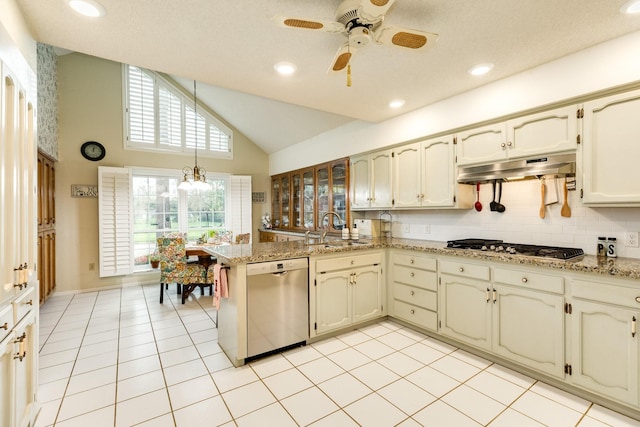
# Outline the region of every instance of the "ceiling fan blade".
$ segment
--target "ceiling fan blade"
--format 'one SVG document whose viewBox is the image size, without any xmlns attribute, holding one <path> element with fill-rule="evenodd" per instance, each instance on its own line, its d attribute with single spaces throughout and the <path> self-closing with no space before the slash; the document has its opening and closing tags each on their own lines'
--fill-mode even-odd
<svg viewBox="0 0 640 427">
<path fill-rule="evenodd" d="M 315 30 L 332 33 L 339 33 L 344 31 L 345 29 L 344 25 L 338 22 L 317 20 L 309 20 L 302 18 L 277 16 L 272 19 L 279 26 L 287 28 L 295 28 Z"/>
<path fill-rule="evenodd" d="M 367 23 L 375 23 L 381 21 L 388 10 L 393 4 L 395 0 L 362 0 L 360 6 L 359 11 L 359 15 L 360 19 Z"/>
<path fill-rule="evenodd" d="M 349 47 L 348 41 L 338 49 L 333 60 L 330 68 L 327 72 L 336 72 L 341 71 L 345 69 L 349 63 L 355 51 L 354 47 Z"/>
<path fill-rule="evenodd" d="M 374 37 L 375 43 L 391 46 L 398 46 L 413 49 L 419 49 L 427 47 L 433 44 L 438 39 L 438 34 L 411 29 L 393 26 L 383 26 L 375 31 Z"/>
</svg>

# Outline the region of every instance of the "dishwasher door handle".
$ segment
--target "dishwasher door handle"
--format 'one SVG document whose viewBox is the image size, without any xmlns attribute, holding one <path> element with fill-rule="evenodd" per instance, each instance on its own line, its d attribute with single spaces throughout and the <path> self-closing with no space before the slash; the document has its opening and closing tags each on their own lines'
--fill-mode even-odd
<svg viewBox="0 0 640 427">
<path fill-rule="evenodd" d="M 286 271 L 276 272 L 272 273 L 272 275 L 280 277 L 280 276 L 284 276 L 288 274 L 289 272 L 287 269 Z"/>
</svg>

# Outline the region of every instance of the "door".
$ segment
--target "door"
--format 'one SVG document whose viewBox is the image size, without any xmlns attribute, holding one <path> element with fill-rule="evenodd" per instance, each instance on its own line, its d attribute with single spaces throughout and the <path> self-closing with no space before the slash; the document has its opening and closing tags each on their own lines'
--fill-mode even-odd
<svg viewBox="0 0 640 427">
<path fill-rule="evenodd" d="M 12 419 L 14 401 L 14 362 L 13 355 L 15 334 L 12 332 L 0 339 L 0 394 L 2 397 L 0 400 L 0 425 L 5 426 L 13 426 Z"/>
<path fill-rule="evenodd" d="M 371 170 L 370 185 L 370 193 L 371 201 L 370 206 L 373 208 L 392 208 L 392 149 L 371 154 L 370 159 Z"/>
<path fill-rule="evenodd" d="M 572 354 L 572 383 L 602 395 L 613 397 L 633 405 L 638 405 L 638 336 L 635 332 L 635 324 L 640 317 L 640 312 L 628 308 L 590 301 L 574 299 L 571 304 L 572 308 L 571 320 L 572 328 L 571 344 Z"/>
<path fill-rule="evenodd" d="M 24 426 L 35 417 L 35 394 L 37 386 L 37 362 L 36 329 L 34 310 L 33 310 L 15 327 L 14 353 L 15 357 L 14 362 L 15 381 L 14 402 L 15 425 Z"/>
<path fill-rule="evenodd" d="M 350 200 L 352 209 L 358 209 L 369 208 L 371 200 L 370 189 L 370 179 L 369 156 L 352 157 L 350 164 L 350 171 L 351 179 L 350 185 L 351 189 Z"/>
<path fill-rule="evenodd" d="M 477 128 L 457 134 L 457 164 L 461 166 L 488 162 L 496 160 L 504 160 L 507 156 L 506 146 L 507 138 L 506 123 L 502 122 Z"/>
<path fill-rule="evenodd" d="M 353 315 L 352 322 L 356 323 L 380 317 L 382 314 L 382 293 L 381 270 L 380 266 L 371 266 L 358 269 L 353 272 L 353 276 L 351 289 L 353 294 Z"/>
<path fill-rule="evenodd" d="M 352 322 L 352 294 L 351 289 L 352 271 L 342 270 L 331 272 L 323 273 L 316 276 L 316 333 L 319 334 L 344 327 L 349 326 Z"/>
<path fill-rule="evenodd" d="M 443 274 L 441 278 L 441 283 L 439 295 L 440 299 L 440 333 L 464 342 L 487 350 L 491 350 L 491 323 L 492 309 L 491 304 L 492 292 L 490 288 L 490 283 L 466 278 Z"/>
<path fill-rule="evenodd" d="M 315 209 L 315 184 L 314 169 L 310 168 L 302 171 L 303 198 L 302 215 L 302 227 L 306 230 L 315 230 L 315 225 L 314 217 Z"/>
<path fill-rule="evenodd" d="M 637 142 L 640 136 L 640 91 L 634 91 L 588 102 L 584 104 L 582 160 L 583 168 L 583 201 L 585 205 L 604 205 L 611 204 L 640 206 L 640 171 L 637 161 L 640 156 L 640 146 Z"/>
<path fill-rule="evenodd" d="M 414 143 L 399 147 L 394 150 L 394 162 L 393 166 L 394 174 L 393 189 L 394 207 L 398 208 L 407 207 L 415 207 L 421 205 L 422 196 L 420 166 L 420 143 Z"/>
<path fill-rule="evenodd" d="M 496 286 L 495 301 L 492 305 L 493 313 L 493 349 L 495 353 L 525 365 L 560 378 L 564 378 L 564 297 L 521 288 L 500 285 Z"/>
<path fill-rule="evenodd" d="M 421 186 L 423 196 L 421 200 L 422 206 L 453 206 L 454 202 L 454 185 L 456 185 L 453 136 L 449 135 L 421 142 L 421 170 L 422 182 Z"/>
<path fill-rule="evenodd" d="M 348 169 L 348 159 L 344 159 L 333 162 L 330 167 L 331 178 L 330 179 L 331 185 L 330 189 L 331 201 L 330 205 L 334 211 L 341 217 L 341 224 L 337 222 L 337 219 L 333 216 L 330 222 L 332 230 L 338 230 L 343 228 L 338 225 L 343 225 L 349 228 L 348 199 L 348 186 L 349 184 L 347 171 Z"/>
</svg>

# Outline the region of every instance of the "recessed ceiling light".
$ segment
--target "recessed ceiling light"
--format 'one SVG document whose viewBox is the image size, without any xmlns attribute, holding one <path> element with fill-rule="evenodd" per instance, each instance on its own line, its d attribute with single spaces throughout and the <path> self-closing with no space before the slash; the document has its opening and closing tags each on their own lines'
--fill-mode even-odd
<svg viewBox="0 0 640 427">
<path fill-rule="evenodd" d="M 67 0 L 68 5 L 75 11 L 78 13 L 88 17 L 99 17 L 104 16 L 106 12 L 104 8 L 101 4 L 94 0 Z"/>
<path fill-rule="evenodd" d="M 640 13 L 640 0 L 630 0 L 625 3 L 624 3 L 620 9 L 621 13 L 631 14 L 635 14 Z"/>
<path fill-rule="evenodd" d="M 280 62 L 274 65 L 274 69 L 279 73 L 283 75 L 290 75 L 294 73 L 297 69 L 296 65 L 292 63 L 288 62 Z"/>
<path fill-rule="evenodd" d="M 468 71 L 471 75 L 478 76 L 483 75 L 487 73 L 492 69 L 494 65 L 490 63 L 481 63 L 483 64 L 478 64 L 469 69 Z"/>
<path fill-rule="evenodd" d="M 402 107 L 405 103 L 405 101 L 403 100 L 394 100 L 389 103 L 389 107 L 392 108 L 398 108 Z"/>
</svg>

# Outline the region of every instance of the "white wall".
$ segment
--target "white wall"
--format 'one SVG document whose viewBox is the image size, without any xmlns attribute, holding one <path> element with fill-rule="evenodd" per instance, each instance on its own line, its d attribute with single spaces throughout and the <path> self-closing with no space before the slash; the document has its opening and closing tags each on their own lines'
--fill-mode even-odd
<svg viewBox="0 0 640 427">
<path fill-rule="evenodd" d="M 270 155 L 270 174 L 300 168 L 308 165 L 425 137 L 432 134 L 439 133 L 615 87 L 640 81 L 640 32 L 604 43 L 525 72 L 378 124 L 355 122 Z M 640 258 L 640 249 L 623 247 L 625 231 L 640 231 L 640 208 L 584 208 L 574 191 L 569 193 L 572 218 L 560 217 L 560 204 L 550 206 L 545 219 L 539 219 L 540 197 L 540 183 L 536 181 L 504 183 L 503 203 L 508 207 L 504 214 L 490 212 L 491 185 L 481 186 L 482 212 L 445 210 L 393 211 L 393 236 L 438 241 L 476 237 L 497 238 L 516 243 L 543 244 L 582 248 L 587 254 L 594 254 L 597 236 L 618 237 L 618 256 Z M 379 212 L 369 212 L 365 217 L 377 219 Z M 355 218 L 364 217 L 364 213 L 354 213 Z"/>
</svg>

